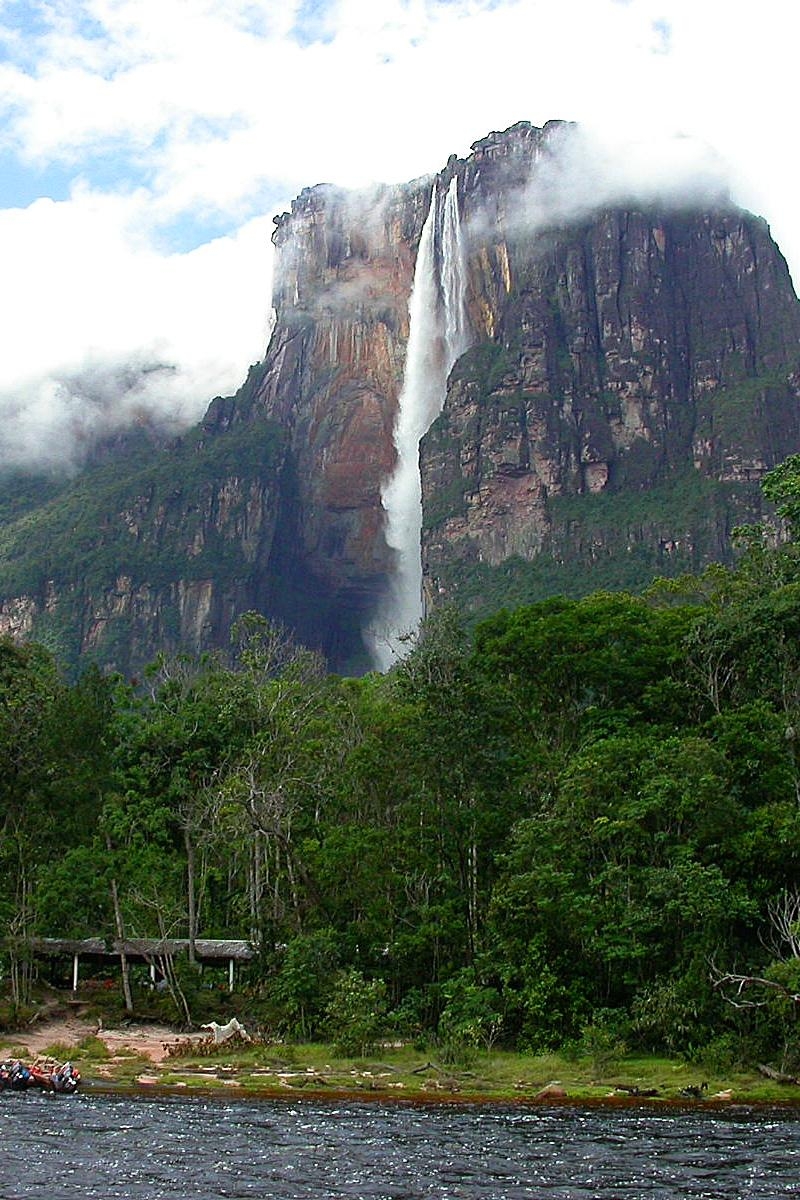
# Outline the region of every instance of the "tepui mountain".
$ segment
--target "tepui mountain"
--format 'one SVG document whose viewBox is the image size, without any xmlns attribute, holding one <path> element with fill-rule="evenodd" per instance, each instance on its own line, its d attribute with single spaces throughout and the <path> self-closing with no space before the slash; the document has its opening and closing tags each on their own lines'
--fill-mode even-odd
<svg viewBox="0 0 800 1200">
<path fill-rule="evenodd" d="M 413 552 L 419 547 L 424 605 L 452 602 L 474 615 L 553 594 L 581 595 L 597 589 L 639 589 L 653 579 L 732 560 L 732 529 L 762 515 L 761 477 L 800 446 L 800 311 L 787 266 L 764 221 L 716 195 L 705 202 L 631 198 L 593 204 L 589 185 L 578 203 L 560 167 L 576 133 L 562 121 L 539 128 L 523 122 L 474 143 L 468 158 L 451 157 L 436 177 L 353 192 L 326 185 L 306 189 L 275 222 L 275 323 L 266 354 L 233 397 L 213 399 L 200 425 L 169 441 L 133 431 L 66 481 L 7 474 L 0 491 L 0 633 L 49 641 L 73 667 L 88 659 L 130 673 L 162 650 L 195 652 L 227 646 L 232 621 L 250 609 L 282 621 L 340 672 L 370 669 L 396 582 L 399 551 L 387 538 L 387 483 L 397 468 L 396 428 L 408 370 L 411 289 L 420 289 L 421 244 L 429 263 L 427 343 L 415 351 L 423 378 L 441 378 L 441 392 L 418 444 L 422 524 L 408 534 Z M 447 357 L 453 219 L 458 221 L 461 339 Z"/>
</svg>

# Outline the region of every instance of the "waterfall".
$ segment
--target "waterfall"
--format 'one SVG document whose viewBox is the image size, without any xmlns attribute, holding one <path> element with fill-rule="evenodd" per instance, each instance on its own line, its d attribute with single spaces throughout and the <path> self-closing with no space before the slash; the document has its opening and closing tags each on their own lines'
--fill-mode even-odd
<svg viewBox="0 0 800 1200">
<path fill-rule="evenodd" d="M 466 305 L 466 259 L 458 205 L 457 178 L 453 177 L 445 197 L 442 234 L 442 288 L 445 318 L 445 351 L 446 367 L 445 380 L 455 362 L 465 351 L 470 343 Z"/>
<path fill-rule="evenodd" d="M 404 377 L 394 429 L 394 441 L 397 457 L 394 472 L 382 490 L 381 498 L 386 514 L 386 541 L 395 554 L 394 572 L 387 597 L 366 635 L 377 666 L 384 671 L 409 651 L 408 635 L 415 632 L 423 614 L 421 548 L 420 541 L 422 516 L 419 443 L 443 408 L 448 372 L 470 343 L 466 306 L 466 264 L 458 206 L 457 180 L 454 176 L 445 197 L 440 221 L 436 185 L 432 190 L 428 214 L 421 235 L 409 305 L 409 332 Z M 437 253 L 437 231 L 441 238 Z"/>
</svg>

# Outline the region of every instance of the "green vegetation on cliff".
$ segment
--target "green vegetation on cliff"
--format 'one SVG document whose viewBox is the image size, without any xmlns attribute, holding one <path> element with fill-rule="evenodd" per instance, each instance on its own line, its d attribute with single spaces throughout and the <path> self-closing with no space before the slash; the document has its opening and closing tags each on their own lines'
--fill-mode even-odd
<svg viewBox="0 0 800 1200">
<path fill-rule="evenodd" d="M 230 479 L 257 480 L 279 459 L 282 438 L 275 424 L 265 419 L 260 422 L 240 423 L 212 436 L 200 426 L 175 442 L 168 453 L 146 447 L 122 460 L 87 469 L 51 500 L 45 492 L 44 503 L 31 503 L 30 510 L 0 529 L 0 592 L 37 593 L 49 579 L 62 586 L 79 580 L 106 586 L 116 575 L 129 573 L 135 580 L 157 584 L 169 579 L 191 577 L 209 569 L 204 553 L 191 557 L 186 552 L 202 518 L 208 494 Z M 159 530 L 160 516 L 172 539 Z"/>
<path fill-rule="evenodd" d="M 515 555 L 496 565 L 464 557 L 444 566 L 436 581 L 447 596 L 476 622 L 504 607 L 512 608 L 560 595 L 578 599 L 594 591 L 643 592 L 658 578 L 670 578 L 697 571 L 710 560 L 733 564 L 734 547 L 719 544 L 719 531 L 748 523 L 759 510 L 757 484 L 721 483 L 692 472 L 642 492 L 606 492 L 553 498 L 549 503 L 550 530 L 546 542 L 547 549 L 531 560 Z"/>
<path fill-rule="evenodd" d="M 40 603 L 33 633 L 55 647 L 72 668 L 78 668 L 87 605 L 96 610 L 102 596 L 122 578 L 134 588 L 144 584 L 154 595 L 168 584 L 210 578 L 222 589 L 231 581 L 245 579 L 252 567 L 244 558 L 238 529 L 246 524 L 246 510 L 252 487 L 263 490 L 274 507 L 277 503 L 277 483 L 285 440 L 275 423 L 261 416 L 220 429 L 198 426 L 165 449 L 141 443 L 109 462 L 87 468 L 70 482 L 10 477 L 0 495 L 0 510 L 7 518 L 0 526 L 0 595 L 34 597 Z M 130 661 L 130 626 L 124 622 L 112 622 L 94 653 L 102 662 Z M 161 614 L 162 633 L 178 618 L 173 600 Z M 58 604 L 41 604 L 49 590 Z"/>
</svg>

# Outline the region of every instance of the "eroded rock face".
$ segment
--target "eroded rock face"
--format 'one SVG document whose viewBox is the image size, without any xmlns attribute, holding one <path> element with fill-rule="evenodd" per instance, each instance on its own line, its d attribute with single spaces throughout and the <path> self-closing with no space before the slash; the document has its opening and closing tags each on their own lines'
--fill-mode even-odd
<svg viewBox="0 0 800 1200">
<path fill-rule="evenodd" d="M 573 525 L 566 527 L 554 499 L 643 493 L 691 474 L 720 483 L 752 484 L 780 459 L 800 447 L 800 394 L 796 367 L 800 346 L 800 314 L 785 264 L 762 221 L 737 211 L 697 214 L 662 211 L 610 211 L 566 229 L 544 230 L 528 241 L 512 241 L 496 275 L 507 289 L 505 302 L 498 306 L 496 338 L 469 351 L 453 373 L 443 416 L 424 442 L 422 458 L 426 509 L 425 558 L 434 596 L 442 594 L 451 564 L 466 559 L 496 567 L 513 556 L 530 561 L 540 554 L 593 561 L 599 546 L 587 556 Z M 668 510 L 645 531 L 632 520 L 627 543 L 647 542 L 654 555 L 683 538 L 689 566 L 703 565 L 690 546 L 698 531 L 674 526 L 675 515 Z M 712 556 L 728 553 L 731 512 L 701 514 L 723 520 Z M 598 539 L 616 553 L 622 531 L 616 526 Z"/>
<path fill-rule="evenodd" d="M 444 193 L 455 175 L 468 256 L 468 308 L 475 344 L 453 370 L 443 414 L 423 443 L 423 561 L 429 602 L 459 595 L 457 579 L 473 563 L 490 570 L 517 561 L 583 564 L 588 591 L 596 563 L 639 558 L 641 579 L 730 556 L 730 528 L 759 509 L 758 480 L 769 467 L 800 446 L 798 399 L 800 312 L 785 265 L 763 222 L 722 202 L 709 211 L 629 206 L 555 219 L 555 165 L 573 128 L 557 121 L 539 129 L 524 122 L 476 142 L 467 160 L 452 159 L 432 184 Z M 384 540 L 380 490 L 395 461 L 391 435 L 401 385 L 413 267 L 432 180 L 353 196 L 324 187 L 306 191 L 277 223 L 277 326 L 258 397 L 268 413 L 290 427 L 295 475 L 295 548 L 304 573 L 344 623 L 365 621 L 393 566 Z M 619 505 L 604 528 L 601 507 L 608 497 L 650 495 L 688 479 L 689 492 L 702 481 L 715 486 L 689 504 L 667 500 L 653 513 Z"/>
<path fill-rule="evenodd" d="M 407 188 L 381 188 L 351 195 L 326 186 L 307 190 L 293 203 L 292 212 L 276 219 L 276 327 L 253 404 L 289 431 L 290 451 L 280 536 L 286 549 L 281 569 L 294 579 L 290 600 L 282 615 L 293 622 L 306 640 L 319 644 L 335 662 L 364 655 L 359 632 L 383 590 L 392 562 L 383 534 L 384 516 L 379 493 L 395 462 L 392 435 L 408 334 L 408 308 L 416 246 L 426 214 L 428 184 Z"/>
<path fill-rule="evenodd" d="M 718 201 L 704 211 L 630 204 L 566 216 L 557 164 L 572 127 L 553 121 L 540 130 L 524 122 L 476 142 L 466 160 L 452 157 L 437 177 L 350 194 L 325 185 L 305 190 L 276 222 L 275 326 L 267 353 L 235 398 L 214 401 L 194 442 L 149 464 L 112 503 L 69 567 L 27 564 L 14 585 L 14 566 L 0 562 L 0 632 L 35 636 L 43 621 L 71 630 L 73 645 L 127 670 L 163 649 L 201 650 L 226 645 L 230 623 L 248 608 L 282 619 L 341 671 L 369 666 L 361 635 L 386 589 L 394 564 L 385 539 L 381 490 L 396 463 L 392 435 L 402 385 L 414 265 L 433 186 L 444 196 L 455 177 L 467 260 L 467 307 L 473 342 L 451 373 L 443 411 L 421 445 L 425 589 L 430 603 L 453 597 L 477 608 L 593 586 L 640 586 L 647 578 L 730 557 L 730 529 L 759 513 L 758 481 L 767 469 L 800 447 L 800 310 L 787 270 L 764 222 Z"/>
<path fill-rule="evenodd" d="M 800 447 L 800 311 L 785 263 L 762 220 L 722 204 L 710 212 L 648 208 L 614 209 L 527 231 L 501 214 L 488 236 L 473 238 L 470 259 L 473 313 L 485 336 L 456 364 L 442 416 L 423 442 L 421 453 L 424 503 L 423 554 L 428 600 L 461 599 L 480 607 L 493 569 L 518 579 L 517 599 L 565 588 L 640 584 L 656 574 L 700 568 L 710 561 L 731 559 L 731 527 L 761 514 L 758 482 L 766 470 Z M 464 170 L 465 208 L 469 211 L 472 165 Z M 538 564 L 543 573 L 526 576 L 525 564 Z M 506 194 L 506 213 L 515 204 Z"/>
</svg>

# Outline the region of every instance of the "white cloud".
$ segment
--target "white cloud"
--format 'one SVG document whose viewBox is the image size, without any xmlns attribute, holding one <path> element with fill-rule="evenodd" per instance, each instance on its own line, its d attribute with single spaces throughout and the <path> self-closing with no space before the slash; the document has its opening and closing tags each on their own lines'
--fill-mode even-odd
<svg viewBox="0 0 800 1200">
<path fill-rule="evenodd" d="M 0 213 L 0 250 L 13 297 L 0 302 L 8 356 L 0 365 L 0 396 L 9 397 L 91 361 L 173 357 L 180 365 L 192 413 L 202 402 L 259 353 L 268 304 L 266 281 L 269 223 L 274 199 L 323 180 L 351 186 L 413 178 L 441 167 L 450 152 L 465 154 L 472 141 L 523 118 L 540 125 L 554 116 L 583 122 L 608 145 L 637 146 L 637 169 L 650 177 L 665 170 L 661 148 L 654 162 L 648 148 L 680 145 L 675 134 L 691 135 L 682 148 L 714 147 L 728 167 L 736 198 L 767 216 L 800 279 L 800 226 L 794 121 L 796 47 L 800 38 L 800 8 L 780 0 L 762 0 L 755 15 L 729 0 L 394 0 L 334 0 L 311 7 L 291 0 L 53 0 L 37 8 L 47 28 L 6 28 L 4 65 L 0 66 L 0 148 L 43 171 L 55 165 L 84 181 L 68 200 Z M 216 219 L 243 233 L 187 255 L 160 249 L 183 220 Z M 12 10 L 0 5 L 0 36 Z"/>
<path fill-rule="evenodd" d="M 712 148 L 700 140 L 682 135 L 665 135 L 651 131 L 647 138 L 625 135 L 624 131 L 595 128 L 588 125 L 563 126 L 553 143 L 554 155 L 541 160 L 521 195 L 511 219 L 533 228 L 556 222 L 569 221 L 604 206 L 631 203 L 657 203 L 668 206 L 692 204 L 703 206 L 727 203 L 729 196 L 729 175 L 727 167 Z"/>
<path fill-rule="evenodd" d="M 0 211 L 0 249 L 8 276 L 15 285 L 0 292 L 0 327 L 4 332 L 4 352 L 0 378 L 0 408 L 6 461 L 31 457 L 52 465 L 60 459 L 71 465 L 91 427 L 106 428 L 109 416 L 84 394 L 77 380 L 103 377 L 112 381 L 114 365 L 169 365 L 174 371 L 155 373 L 126 398 L 129 408 L 145 405 L 175 424 L 198 419 L 213 394 L 235 391 L 248 364 L 263 355 L 266 338 L 266 316 L 271 288 L 268 216 L 249 220 L 233 236 L 214 240 L 187 254 L 159 254 L 149 243 L 146 193 L 117 198 L 79 190 L 68 202 L 39 201 L 26 210 Z"/>
</svg>

